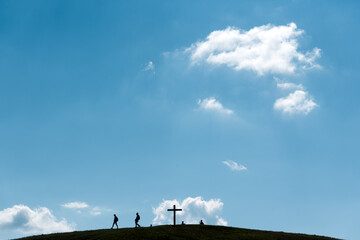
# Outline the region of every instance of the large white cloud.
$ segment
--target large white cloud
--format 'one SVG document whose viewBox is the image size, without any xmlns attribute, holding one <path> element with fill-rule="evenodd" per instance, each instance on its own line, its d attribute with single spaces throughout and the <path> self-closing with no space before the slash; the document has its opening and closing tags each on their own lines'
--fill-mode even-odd
<svg viewBox="0 0 360 240">
<path fill-rule="evenodd" d="M 197 224 L 202 219 L 206 224 L 227 225 L 227 222 L 222 218 L 218 215 L 221 213 L 224 203 L 219 199 L 211 199 L 207 201 L 203 199 L 200 196 L 195 198 L 189 197 L 180 202 L 176 200 L 164 200 L 160 203 L 158 207 L 152 209 L 155 216 L 153 220 L 153 224 L 172 224 L 173 220 L 172 212 L 166 211 L 174 206 L 175 204 L 177 208 L 181 208 L 183 210 L 176 213 L 178 224 L 182 221 L 188 224 Z"/>
<path fill-rule="evenodd" d="M 225 108 L 223 106 L 219 101 L 212 97 L 208 98 L 206 98 L 202 100 L 200 98 L 197 102 L 200 108 L 201 109 L 207 111 L 216 112 L 222 114 L 228 115 L 233 114 L 233 110 Z"/>
<path fill-rule="evenodd" d="M 54 216 L 48 208 L 43 207 L 32 209 L 27 206 L 23 205 L 14 205 L 13 207 L 5 209 L 0 212 L 0 229 L 5 232 L 14 233 L 33 234 L 37 234 L 59 232 L 65 232 L 74 231 L 75 229 L 73 224 L 69 224 L 65 219 L 59 220 Z"/>
<path fill-rule="evenodd" d="M 255 72 L 260 75 L 271 73 L 278 74 L 292 74 L 300 68 L 308 68 L 321 67 L 316 63 L 316 59 L 320 56 L 320 48 L 315 48 L 311 51 L 304 53 L 298 51 L 298 42 L 299 36 L 303 34 L 303 30 L 297 29 L 296 23 L 291 23 L 287 25 L 274 26 L 270 24 L 252 28 L 248 31 L 231 27 L 221 30 L 211 32 L 204 41 L 198 41 L 185 51 L 190 53 L 190 59 L 193 64 L 204 62 L 215 65 L 221 65 L 223 64 L 236 70 L 250 70 Z"/>
<path fill-rule="evenodd" d="M 317 106 L 318 106 L 312 99 L 306 91 L 300 90 L 296 90 L 295 92 L 291 93 L 286 97 L 277 99 L 274 104 L 274 109 L 277 110 L 284 112 L 282 113 L 293 114 L 307 114 L 311 111 Z"/>
</svg>

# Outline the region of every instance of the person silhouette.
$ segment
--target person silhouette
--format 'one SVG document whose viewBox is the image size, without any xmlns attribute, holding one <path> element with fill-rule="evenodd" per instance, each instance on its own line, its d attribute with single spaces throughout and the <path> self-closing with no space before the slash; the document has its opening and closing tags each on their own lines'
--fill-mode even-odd
<svg viewBox="0 0 360 240">
<path fill-rule="evenodd" d="M 140 216 L 138 212 L 136 213 L 135 224 L 135 229 L 137 227 L 141 227 L 138 223 L 139 219 L 140 221 Z"/>
<path fill-rule="evenodd" d="M 202 219 L 200 221 L 200 225 L 204 225 L 204 223 Z"/>
<path fill-rule="evenodd" d="M 115 224 L 117 228 L 118 230 L 118 223 L 117 225 L 118 220 L 118 216 L 117 218 L 116 214 L 114 214 L 114 219 L 113 224 L 111 228 L 112 230 Z"/>
<path fill-rule="evenodd" d="M 184 225 L 185 225 L 184 221 L 183 220 L 181 224 Z"/>
</svg>

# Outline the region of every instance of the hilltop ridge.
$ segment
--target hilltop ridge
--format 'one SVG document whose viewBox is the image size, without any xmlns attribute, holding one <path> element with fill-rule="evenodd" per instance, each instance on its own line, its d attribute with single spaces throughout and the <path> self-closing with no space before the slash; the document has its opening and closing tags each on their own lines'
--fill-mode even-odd
<svg viewBox="0 0 360 240">
<path fill-rule="evenodd" d="M 147 227 L 136 228 L 106 229 L 83 231 L 79 231 L 64 233 L 59 233 L 44 235 L 32 236 L 18 239 L 21 240 L 85 240 L 91 239 L 102 240 L 117 240 L 121 239 L 128 240 L 195 240 L 273 240 L 336 240 L 335 238 L 313 235 L 269 231 L 255 230 L 240 228 L 219 226 L 203 225 L 180 225 L 174 226 L 167 225 L 163 226 Z"/>
</svg>

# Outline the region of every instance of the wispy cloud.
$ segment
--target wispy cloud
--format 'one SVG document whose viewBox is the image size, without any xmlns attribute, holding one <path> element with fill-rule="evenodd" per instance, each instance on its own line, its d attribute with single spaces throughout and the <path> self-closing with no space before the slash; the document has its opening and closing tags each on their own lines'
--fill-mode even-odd
<svg viewBox="0 0 360 240">
<path fill-rule="evenodd" d="M 107 208 L 95 206 L 91 206 L 85 202 L 81 202 L 77 201 L 75 202 L 71 202 L 60 205 L 65 208 L 67 208 L 73 210 L 77 213 L 82 214 L 90 214 L 94 216 L 96 216 L 100 215 L 104 212 L 109 212 L 113 210 Z"/>
<path fill-rule="evenodd" d="M 96 206 L 92 208 L 90 212 L 91 215 L 96 216 L 100 215 L 105 212 L 112 212 L 113 210 L 108 208 L 98 207 Z"/>
<path fill-rule="evenodd" d="M 291 93 L 286 97 L 277 99 L 274 104 L 274 109 L 288 114 L 307 114 L 314 109 L 318 105 L 313 101 L 311 96 L 305 91 L 301 90 L 296 90 L 295 92 Z"/>
<path fill-rule="evenodd" d="M 197 102 L 201 110 L 207 111 L 216 112 L 221 114 L 230 115 L 234 113 L 234 111 L 230 109 L 224 108 L 222 104 L 219 101 L 212 97 L 208 98 L 206 98 L 202 100 L 200 98 Z"/>
<path fill-rule="evenodd" d="M 177 218 L 179 222 L 183 221 L 188 224 L 194 224 L 198 223 L 202 219 L 205 223 L 210 224 L 223 225 L 227 225 L 227 221 L 220 217 L 219 214 L 221 213 L 224 203 L 219 199 L 211 199 L 207 201 L 200 196 L 195 198 L 189 197 L 180 202 L 176 199 L 172 200 L 164 200 L 160 203 L 158 207 L 152 209 L 155 216 L 153 220 L 153 224 L 168 224 L 172 223 L 173 219 L 172 214 L 166 210 L 173 207 L 175 204 L 177 208 L 181 208 L 183 210 L 177 213 L 178 218 Z"/>
<path fill-rule="evenodd" d="M 242 165 L 237 163 L 237 162 L 230 160 L 225 160 L 227 161 L 222 161 L 222 163 L 229 167 L 231 170 L 236 171 L 240 171 L 247 170 L 247 168 L 246 167 Z"/>
<path fill-rule="evenodd" d="M 155 66 L 153 62 L 151 61 L 149 61 L 146 66 L 143 70 L 144 71 L 153 71 L 155 74 Z"/>
<path fill-rule="evenodd" d="M 277 88 L 285 90 L 292 90 L 296 89 L 303 90 L 304 88 L 302 84 L 296 84 L 289 82 L 285 82 L 283 83 L 277 83 Z"/>
<path fill-rule="evenodd" d="M 233 27 L 229 27 L 223 30 L 214 31 L 209 34 L 204 41 L 200 41 L 192 45 L 185 51 L 190 53 L 191 64 L 198 64 L 204 62 L 215 65 L 225 65 L 238 71 L 243 70 L 250 70 L 256 72 L 259 76 L 270 73 L 279 74 L 292 74 L 300 68 L 319 68 L 320 66 L 316 63 L 316 59 L 320 57 L 320 48 L 315 48 L 311 51 L 304 53 L 298 52 L 298 38 L 302 35 L 304 31 L 297 28 L 296 23 L 291 23 L 287 25 L 274 26 L 270 24 L 252 28 L 248 31 Z"/>
<path fill-rule="evenodd" d="M 83 202 L 71 202 L 67 203 L 60 205 L 65 208 L 74 209 L 80 209 L 87 208 L 90 206 L 87 203 Z"/>
<path fill-rule="evenodd" d="M 5 209 L 0 212 L 0 229 L 3 231 L 16 233 L 20 232 L 24 234 L 37 234 L 59 232 L 67 232 L 76 230 L 74 224 L 69 224 L 65 219 L 59 220 L 55 217 L 49 209 L 45 207 L 35 208 L 37 209 L 32 209 L 27 206 L 23 205 L 14 205 L 13 207 Z"/>
<path fill-rule="evenodd" d="M 102 213 L 102 209 L 98 207 L 94 207 L 90 212 L 90 214 L 94 215 L 95 216 L 103 214 Z"/>
</svg>

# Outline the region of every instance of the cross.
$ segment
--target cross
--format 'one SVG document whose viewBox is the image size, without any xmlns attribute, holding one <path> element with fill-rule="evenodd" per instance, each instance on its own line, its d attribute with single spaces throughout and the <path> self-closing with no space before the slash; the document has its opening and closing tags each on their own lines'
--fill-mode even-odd
<svg viewBox="0 0 360 240">
<path fill-rule="evenodd" d="M 176 224 L 176 211 L 182 211 L 182 209 L 176 209 L 176 207 L 174 204 L 172 209 L 168 209 L 168 211 L 173 211 L 174 223 L 174 227 Z"/>
</svg>

